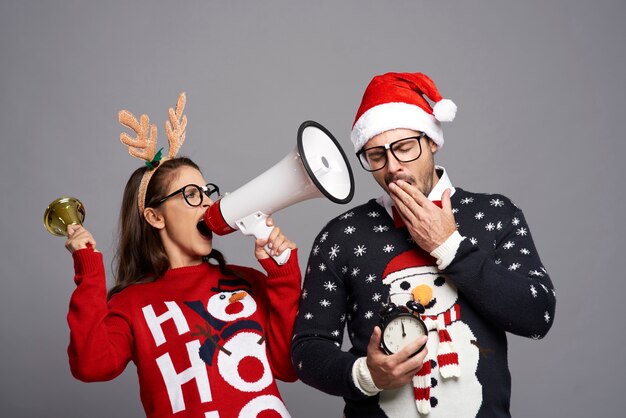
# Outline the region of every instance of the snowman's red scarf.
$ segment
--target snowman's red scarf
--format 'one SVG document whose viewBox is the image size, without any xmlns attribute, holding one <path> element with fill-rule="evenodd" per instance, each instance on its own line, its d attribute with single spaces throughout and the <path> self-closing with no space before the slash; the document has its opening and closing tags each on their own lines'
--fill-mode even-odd
<svg viewBox="0 0 626 418">
<path fill-rule="evenodd" d="M 447 311 L 438 315 L 429 316 L 425 314 L 421 316 L 429 331 L 437 329 L 439 337 L 439 344 L 437 354 L 437 361 L 439 368 L 440 375 L 445 379 L 460 376 L 460 369 L 458 359 L 458 355 L 453 346 L 451 337 L 446 327 L 452 323 L 460 319 L 460 306 L 456 304 Z M 431 373 L 431 360 L 427 359 L 422 366 L 413 379 L 414 395 L 418 411 L 423 414 L 429 413 L 431 408 L 430 399 Z"/>
</svg>

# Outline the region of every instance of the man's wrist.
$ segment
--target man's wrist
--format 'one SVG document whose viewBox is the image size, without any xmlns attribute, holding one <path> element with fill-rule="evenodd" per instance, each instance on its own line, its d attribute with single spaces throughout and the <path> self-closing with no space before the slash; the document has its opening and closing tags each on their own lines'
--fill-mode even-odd
<svg viewBox="0 0 626 418">
<path fill-rule="evenodd" d="M 456 229 L 443 243 L 429 254 L 436 258 L 439 270 L 443 270 L 448 267 L 455 257 L 461 242 L 466 238 L 462 236 Z"/>
<path fill-rule="evenodd" d="M 354 362 L 352 369 L 352 375 L 353 381 L 356 387 L 367 396 L 373 396 L 377 394 L 381 391 L 375 384 L 373 380 L 366 361 L 368 357 L 360 357 Z"/>
</svg>

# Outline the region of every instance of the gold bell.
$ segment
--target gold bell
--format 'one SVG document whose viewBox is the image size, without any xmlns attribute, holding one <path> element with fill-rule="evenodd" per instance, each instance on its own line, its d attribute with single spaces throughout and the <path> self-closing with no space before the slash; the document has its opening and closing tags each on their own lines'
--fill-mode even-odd
<svg viewBox="0 0 626 418">
<path fill-rule="evenodd" d="M 78 199 L 67 196 L 63 196 L 51 202 L 45 210 L 43 219 L 45 228 L 52 234 L 56 236 L 67 236 L 67 225 L 82 225 L 85 217 L 85 209 L 83 205 Z"/>
</svg>

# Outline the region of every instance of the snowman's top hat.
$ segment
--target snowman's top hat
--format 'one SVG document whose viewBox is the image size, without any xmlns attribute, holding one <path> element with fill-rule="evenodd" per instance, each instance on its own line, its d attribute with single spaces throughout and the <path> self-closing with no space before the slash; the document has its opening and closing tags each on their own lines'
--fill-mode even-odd
<svg viewBox="0 0 626 418">
<path fill-rule="evenodd" d="M 228 292 L 245 291 L 252 294 L 252 287 L 249 282 L 245 280 L 240 278 L 230 279 L 224 278 L 218 279 L 218 286 L 211 288 L 211 291 L 216 292 Z"/>
</svg>

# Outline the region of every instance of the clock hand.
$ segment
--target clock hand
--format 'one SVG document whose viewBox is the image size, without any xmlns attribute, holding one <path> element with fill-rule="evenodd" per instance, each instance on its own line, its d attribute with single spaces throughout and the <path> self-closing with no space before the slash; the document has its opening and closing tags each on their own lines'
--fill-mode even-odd
<svg viewBox="0 0 626 418">
<path fill-rule="evenodd" d="M 407 336 L 406 335 L 404 324 L 403 321 L 401 321 L 402 329 L 402 336 L 403 338 Z"/>
</svg>

